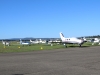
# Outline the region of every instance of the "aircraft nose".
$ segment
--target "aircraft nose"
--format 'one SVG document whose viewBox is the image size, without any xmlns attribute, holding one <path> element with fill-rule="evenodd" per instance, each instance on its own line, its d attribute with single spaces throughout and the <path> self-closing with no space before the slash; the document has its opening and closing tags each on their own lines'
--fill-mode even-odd
<svg viewBox="0 0 100 75">
<path fill-rule="evenodd" d="M 82 43 L 85 41 L 82 39 L 81 42 Z"/>
</svg>

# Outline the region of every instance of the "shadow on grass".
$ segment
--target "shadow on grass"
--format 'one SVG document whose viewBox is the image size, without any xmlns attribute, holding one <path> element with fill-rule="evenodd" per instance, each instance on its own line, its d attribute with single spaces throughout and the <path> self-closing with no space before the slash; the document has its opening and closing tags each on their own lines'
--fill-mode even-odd
<svg viewBox="0 0 100 75">
<path fill-rule="evenodd" d="M 73 48 L 77 47 L 82 48 L 91 47 L 89 46 L 80 46 L 82 47 L 78 46 L 69 46 L 67 47 Z"/>
</svg>

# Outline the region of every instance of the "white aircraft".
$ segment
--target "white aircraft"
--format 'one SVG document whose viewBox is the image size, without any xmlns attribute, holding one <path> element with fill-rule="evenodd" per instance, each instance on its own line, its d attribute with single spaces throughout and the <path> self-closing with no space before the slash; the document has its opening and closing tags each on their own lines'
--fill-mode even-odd
<svg viewBox="0 0 100 75">
<path fill-rule="evenodd" d="M 64 42 L 65 47 L 67 47 L 66 44 L 78 44 L 81 48 L 81 45 L 85 42 L 84 39 L 72 38 L 65 38 L 63 34 L 61 33 L 63 32 L 60 32 L 60 36 L 62 41 L 63 44 Z"/>
<path fill-rule="evenodd" d="M 21 38 L 20 40 L 20 44 L 25 45 L 30 45 L 30 42 L 22 42 Z"/>
<path fill-rule="evenodd" d="M 93 44 L 98 43 L 99 46 L 100 44 L 100 40 L 97 38 L 93 38 L 95 39 L 91 39 L 92 45 L 95 45 Z"/>
<path fill-rule="evenodd" d="M 4 41 L 2 39 L 2 43 L 5 47 L 5 45 L 10 46 L 10 42 Z"/>
<path fill-rule="evenodd" d="M 39 41 L 35 40 L 37 41 L 33 41 L 30 39 L 31 44 L 39 44 Z"/>
</svg>

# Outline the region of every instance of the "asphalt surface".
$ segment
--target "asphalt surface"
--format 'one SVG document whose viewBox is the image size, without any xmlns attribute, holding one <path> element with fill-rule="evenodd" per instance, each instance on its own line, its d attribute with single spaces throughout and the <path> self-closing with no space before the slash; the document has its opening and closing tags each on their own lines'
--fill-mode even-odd
<svg viewBox="0 0 100 75">
<path fill-rule="evenodd" d="M 54 50 L 50 50 L 36 51 L 31 52 L 15 53 L 6 53 L 0 54 L 0 75 L 100 75 L 100 46 L 96 46 L 98 47 L 92 47 L 76 48 L 70 48 Z"/>
</svg>

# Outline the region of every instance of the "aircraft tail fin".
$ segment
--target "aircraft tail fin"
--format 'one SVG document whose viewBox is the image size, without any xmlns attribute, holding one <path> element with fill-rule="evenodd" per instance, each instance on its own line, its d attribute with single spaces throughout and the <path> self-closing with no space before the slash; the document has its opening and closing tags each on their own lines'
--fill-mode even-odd
<svg viewBox="0 0 100 75">
<path fill-rule="evenodd" d="M 20 38 L 20 43 L 21 45 L 22 41 Z"/>
<path fill-rule="evenodd" d="M 2 42 L 3 44 L 3 39 Z"/>
<path fill-rule="evenodd" d="M 34 42 L 31 40 L 30 38 L 30 42 Z"/>
<path fill-rule="evenodd" d="M 60 36 L 61 40 L 64 40 L 65 38 L 62 32 L 60 32 Z"/>
</svg>

